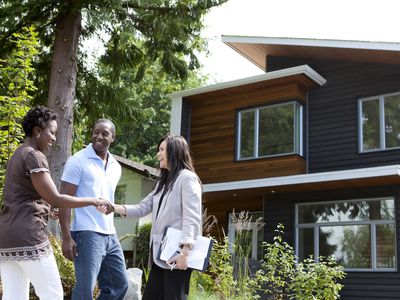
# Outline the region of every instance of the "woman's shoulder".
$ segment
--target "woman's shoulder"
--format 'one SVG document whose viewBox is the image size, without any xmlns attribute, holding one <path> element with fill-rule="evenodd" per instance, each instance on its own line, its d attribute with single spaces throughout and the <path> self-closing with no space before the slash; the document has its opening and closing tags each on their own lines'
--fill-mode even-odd
<svg viewBox="0 0 400 300">
<path fill-rule="evenodd" d="M 180 172 L 179 176 L 185 177 L 189 177 L 198 178 L 198 175 L 194 172 L 188 169 L 184 169 Z"/>
<path fill-rule="evenodd" d="M 21 149 L 21 154 L 24 159 L 26 158 L 30 158 L 41 159 L 47 160 L 46 156 L 40 151 L 30 146 L 28 146 Z"/>
<path fill-rule="evenodd" d="M 198 175 L 194 172 L 190 170 L 186 169 L 185 169 L 181 171 L 178 177 L 178 179 L 182 180 L 183 181 L 187 180 L 196 181 L 200 182 Z"/>
</svg>

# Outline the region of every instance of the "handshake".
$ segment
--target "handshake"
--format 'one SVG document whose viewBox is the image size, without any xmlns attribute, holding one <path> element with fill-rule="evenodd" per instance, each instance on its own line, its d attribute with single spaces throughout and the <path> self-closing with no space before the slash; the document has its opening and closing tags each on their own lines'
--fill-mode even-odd
<svg viewBox="0 0 400 300">
<path fill-rule="evenodd" d="M 111 213 L 115 212 L 115 206 L 111 203 L 106 203 L 108 204 L 101 205 L 96 207 L 97 210 L 102 213 L 106 215 L 110 214 Z"/>
</svg>

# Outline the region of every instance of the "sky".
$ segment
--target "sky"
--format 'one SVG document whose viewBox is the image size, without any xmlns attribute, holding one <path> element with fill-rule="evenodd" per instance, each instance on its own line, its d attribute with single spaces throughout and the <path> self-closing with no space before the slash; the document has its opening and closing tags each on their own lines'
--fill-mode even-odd
<svg viewBox="0 0 400 300">
<path fill-rule="evenodd" d="M 400 0 L 228 0 L 228 2 L 219 7 L 213 8 L 205 17 L 203 36 L 208 39 L 209 56 L 199 55 L 200 61 L 204 66 L 202 73 L 209 74 L 208 84 L 233 80 L 261 74 L 264 72 L 248 61 L 221 41 L 221 35 L 255 36 L 272 37 L 349 40 L 379 42 L 400 42 Z"/>
</svg>

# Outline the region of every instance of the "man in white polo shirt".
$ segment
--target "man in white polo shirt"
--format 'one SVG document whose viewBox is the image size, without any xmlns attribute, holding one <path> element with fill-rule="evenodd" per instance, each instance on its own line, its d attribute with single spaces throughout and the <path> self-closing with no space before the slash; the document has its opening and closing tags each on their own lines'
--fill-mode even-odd
<svg viewBox="0 0 400 300">
<path fill-rule="evenodd" d="M 63 239 L 62 250 L 65 257 L 74 262 L 75 268 L 76 283 L 72 296 L 72 300 L 82 300 L 93 299 L 93 293 L 97 279 L 101 292 L 98 299 L 110 299 L 114 300 L 123 299 L 128 287 L 125 264 L 122 249 L 117 237 L 112 213 L 106 215 L 101 213 L 94 208 L 87 207 L 74 210 L 70 229 L 71 209 L 60 209 L 59 217 Z M 110 145 L 115 140 L 115 125 L 109 119 L 100 119 L 94 125 L 92 133 L 92 143 L 68 159 L 61 180 L 61 193 L 83 197 L 92 196 L 105 198 L 114 204 L 114 195 L 116 187 L 121 175 L 121 167 L 108 150 Z"/>
</svg>

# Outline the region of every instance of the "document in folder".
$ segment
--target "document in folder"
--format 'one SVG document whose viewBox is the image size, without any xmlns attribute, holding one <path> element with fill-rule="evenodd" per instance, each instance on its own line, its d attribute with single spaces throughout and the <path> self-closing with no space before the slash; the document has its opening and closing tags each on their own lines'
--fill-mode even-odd
<svg viewBox="0 0 400 300">
<path fill-rule="evenodd" d="M 203 271 L 207 269 L 211 252 L 212 246 L 212 239 L 202 236 L 198 236 L 193 248 L 190 252 L 188 259 L 188 267 L 196 270 Z M 173 257 L 176 252 L 180 250 L 179 244 L 181 239 L 181 230 L 169 227 L 166 232 L 163 238 L 161 247 L 158 255 L 160 260 L 167 261 L 172 257 Z"/>
</svg>

